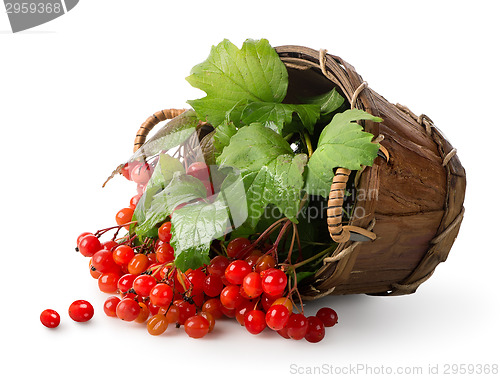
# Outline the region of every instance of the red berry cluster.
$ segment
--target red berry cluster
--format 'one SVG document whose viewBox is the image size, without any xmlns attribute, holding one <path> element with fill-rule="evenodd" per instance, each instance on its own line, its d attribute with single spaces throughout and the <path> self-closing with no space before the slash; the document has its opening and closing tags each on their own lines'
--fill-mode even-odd
<svg viewBox="0 0 500 378">
<path fill-rule="evenodd" d="M 330 327 L 337 323 L 337 314 L 332 309 L 322 308 L 316 315 L 306 318 L 302 310 L 298 313 L 293 312 L 294 306 L 289 295 L 286 294 L 289 283 L 288 277 L 282 270 L 278 269 L 273 257 L 255 249 L 244 260 L 238 259 L 230 260 L 221 256 L 216 256 L 206 268 L 205 287 L 205 295 L 211 294 L 215 297 L 205 302 L 204 306 L 211 301 L 226 316 L 233 317 L 252 334 L 258 334 L 267 328 L 276 331 L 283 337 L 298 340 L 304 338 L 310 342 L 317 342 L 323 339 L 325 332 L 325 327 Z M 236 239 L 228 244 L 228 254 L 238 255 L 243 245 L 249 245 L 249 241 L 245 239 Z M 218 280 L 222 282 L 220 293 L 217 297 L 215 292 L 208 291 L 207 283 L 213 280 Z"/>
<path fill-rule="evenodd" d="M 174 252 L 170 244 L 170 222 L 166 222 L 159 227 L 159 241 L 153 244 L 155 252 L 145 254 L 134 250 L 132 246 L 111 242 L 101 243 L 94 234 L 85 233 L 78 237 L 78 249 L 86 256 L 91 255 L 90 266 L 92 277 L 97 278 L 100 290 L 107 293 L 120 293 L 121 297 L 112 296 L 104 302 L 105 314 L 127 321 L 146 323 L 148 332 L 153 335 L 161 335 L 172 322 L 178 327 L 183 326 L 189 336 L 195 338 L 203 337 L 213 329 L 216 320 L 225 317 L 234 318 L 252 334 L 259 334 L 267 327 L 284 337 L 298 340 L 304 338 L 310 342 L 317 342 L 324 338 L 325 327 L 332 326 L 337 322 L 337 315 L 332 309 L 322 308 L 316 315 L 306 318 L 303 312 L 293 314 L 293 304 L 289 294 L 289 278 L 278 266 L 273 256 L 258 250 L 252 250 L 244 260 L 235 258 L 252 244 L 248 239 L 236 238 L 227 245 L 227 257 L 219 255 L 213 258 L 208 265 L 195 270 L 189 270 L 182 274 L 173 264 Z"/>
<path fill-rule="evenodd" d="M 122 170 L 122 175 L 138 184 L 138 194 L 130 199 L 130 206 L 119 211 L 116 216 L 117 226 L 94 233 L 82 233 L 77 240 L 77 249 L 85 256 L 90 257 L 90 273 L 98 282 L 99 289 L 106 293 L 119 293 L 121 297 L 111 296 L 104 302 L 104 310 L 107 315 L 127 321 L 146 323 L 148 332 L 153 335 L 159 335 L 165 332 L 169 324 L 175 324 L 178 329 L 182 325 L 189 337 L 200 338 L 212 331 L 215 321 L 223 317 L 234 318 L 252 334 L 258 334 L 268 328 L 287 338 L 298 340 L 304 338 L 311 343 L 324 339 L 325 329 L 337 323 L 337 314 L 332 309 L 323 308 L 314 316 L 305 317 L 301 301 L 299 309 L 292 301 L 292 293 L 298 292 L 285 272 L 286 264 L 278 264 L 275 248 L 264 245 L 265 253 L 254 248 L 256 244 L 245 238 L 234 238 L 209 264 L 197 269 L 182 272 L 174 266 L 175 252 L 171 245 L 171 224 L 168 220 L 158 228 L 158 239 L 149 238 L 137 244 L 134 236 L 127 235 L 124 239 L 117 239 L 118 231 L 122 228 L 128 229 L 136 206 L 152 173 L 154 163 L 129 163 Z M 205 185 L 208 195 L 213 194 L 213 187 L 210 181 L 209 169 L 205 163 L 193 163 L 187 168 L 187 173 L 201 180 Z M 102 243 L 98 239 L 110 229 L 118 229 L 112 240 Z"/>
</svg>

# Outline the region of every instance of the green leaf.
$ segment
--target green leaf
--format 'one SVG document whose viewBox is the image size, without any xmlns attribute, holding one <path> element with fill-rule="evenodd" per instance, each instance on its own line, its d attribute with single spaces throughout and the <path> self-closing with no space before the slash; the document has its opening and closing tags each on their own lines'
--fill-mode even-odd
<svg viewBox="0 0 500 378">
<path fill-rule="evenodd" d="M 229 143 L 232 136 L 236 134 L 237 130 L 233 123 L 229 122 L 223 122 L 216 130 L 214 136 L 214 147 L 216 151 L 216 157 L 220 155 L 223 150 Z"/>
<path fill-rule="evenodd" d="M 312 133 L 314 130 L 314 126 L 320 115 L 320 105 L 316 104 L 308 104 L 304 105 L 300 104 L 286 104 L 276 103 L 252 102 L 245 107 L 241 115 L 241 123 L 248 125 L 255 122 L 257 123 L 261 123 L 267 126 L 270 124 L 276 125 L 278 133 L 281 133 L 285 124 L 290 124 L 292 121 L 292 116 L 295 112 L 299 117 L 303 125 Z"/>
<path fill-rule="evenodd" d="M 339 108 L 344 103 L 345 99 L 337 92 L 334 87 L 332 90 L 323 94 L 316 96 L 301 99 L 306 104 L 314 104 L 319 106 L 321 114 L 327 114 L 331 113 Z"/>
<path fill-rule="evenodd" d="M 301 193 L 303 185 L 303 179 L 302 174 L 308 157 L 304 154 L 294 155 L 288 143 L 276 132 L 261 124 L 253 124 L 241 128 L 231 139 L 229 145 L 224 150 L 217 160 L 219 165 L 234 167 L 240 171 L 247 194 L 247 202 L 249 214 L 248 221 L 251 227 L 255 227 L 261 217 L 264 210 L 268 204 L 273 203 L 286 216 L 293 221 L 297 221 L 296 217 L 301 199 Z"/>
<path fill-rule="evenodd" d="M 174 158 L 167 154 L 160 154 L 158 160 L 156 167 L 147 185 L 146 189 L 158 186 L 163 188 L 167 186 L 174 176 L 175 172 L 184 172 L 184 166 L 178 159 Z"/>
<path fill-rule="evenodd" d="M 171 218 L 172 224 L 172 236 L 171 243 L 176 253 L 175 265 L 183 271 L 190 269 L 196 269 L 204 264 L 208 264 L 210 259 L 208 255 L 211 242 L 216 239 L 224 235 L 231 230 L 231 226 L 228 207 L 223 199 L 217 198 L 213 203 L 202 201 L 193 204 L 189 204 L 177 210 L 173 213 Z"/>
<path fill-rule="evenodd" d="M 314 152 L 309 161 L 307 168 L 307 173 L 306 190 L 311 195 L 317 194 L 327 198 L 330 189 L 333 177 L 333 169 L 337 167 L 341 167 L 352 170 L 359 170 L 362 165 L 371 166 L 378 152 L 379 145 L 371 142 L 373 135 L 369 133 L 362 131 L 362 126 L 356 123 L 357 120 L 369 120 L 375 122 L 380 122 L 383 120 L 361 110 L 353 109 L 335 115 L 330 123 L 325 127 L 320 135 L 317 148 Z"/>
<path fill-rule="evenodd" d="M 175 260 L 174 262 L 175 266 L 183 272 L 187 271 L 189 269 L 197 269 L 205 264 L 209 264 L 210 260 L 209 254 L 210 250 L 210 244 L 205 244 L 194 247 L 188 247 L 184 249 L 180 250 L 180 252 L 176 254 Z M 175 245 L 173 249 L 177 249 Z"/>
<path fill-rule="evenodd" d="M 178 172 L 174 176 L 168 185 L 151 199 L 151 203 L 145 214 L 144 220 L 139 222 L 135 231 L 139 235 L 145 235 L 155 229 L 157 224 L 164 221 L 174 210 L 177 206 L 198 199 L 206 198 L 206 188 L 200 180 L 189 175 L 185 175 Z"/>
<path fill-rule="evenodd" d="M 220 186 L 220 191 L 218 200 L 223 200 L 228 208 L 230 217 L 231 225 L 233 229 L 236 229 L 246 222 L 248 218 L 248 211 L 246 199 L 246 192 L 242 176 L 240 172 L 232 167 L 222 169 L 226 176 Z"/>
<path fill-rule="evenodd" d="M 213 46 L 207 60 L 193 68 L 190 75 L 186 79 L 191 85 L 204 91 L 208 95 L 201 99 L 188 101 L 201 119 L 206 120 L 215 127 L 225 120 L 228 113 L 237 105 L 241 106 L 251 102 L 281 102 L 286 95 L 288 84 L 288 76 L 286 68 L 275 51 L 266 39 L 254 40 L 249 39 L 244 42 L 240 51 L 231 41 L 225 40 L 216 46 Z"/>
<path fill-rule="evenodd" d="M 132 220 L 137 221 L 137 224 L 130 228 L 130 231 L 142 236 L 153 237 L 157 236 L 157 228 L 150 228 L 140 227 L 146 220 L 148 211 L 155 195 L 166 187 L 170 182 L 176 172 L 184 173 L 184 167 L 180 161 L 166 154 L 160 154 L 157 166 L 153 172 L 152 176 L 147 185 L 144 193 L 136 206 Z"/>
</svg>

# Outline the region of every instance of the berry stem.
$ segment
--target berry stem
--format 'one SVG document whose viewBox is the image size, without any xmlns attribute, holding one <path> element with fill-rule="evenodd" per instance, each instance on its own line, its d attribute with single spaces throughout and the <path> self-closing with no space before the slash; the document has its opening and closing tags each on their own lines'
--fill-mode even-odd
<svg viewBox="0 0 500 378">
<path fill-rule="evenodd" d="M 309 158 L 311 158 L 312 154 L 313 154 L 313 150 L 311 140 L 308 132 L 306 131 L 303 132 L 303 133 L 305 141 L 306 147 L 307 147 L 308 153 Z"/>
<path fill-rule="evenodd" d="M 117 229 L 117 233 L 115 234 L 114 238 L 116 238 L 118 231 L 123 227 L 137 223 L 137 221 L 133 221 L 120 225 L 114 226 L 99 230 L 94 233 L 95 236 L 99 238 L 104 234 L 109 231 L 115 229 Z"/>
<path fill-rule="evenodd" d="M 242 259 L 250 252 L 254 249 L 262 242 L 269 237 L 269 235 L 280 227 L 282 222 L 284 222 L 288 220 L 288 218 L 284 217 L 276 221 L 263 232 L 260 235 L 251 245 L 241 251 L 235 258 L 238 259 Z M 270 253 L 273 249 L 269 250 L 266 254 Z"/>
</svg>

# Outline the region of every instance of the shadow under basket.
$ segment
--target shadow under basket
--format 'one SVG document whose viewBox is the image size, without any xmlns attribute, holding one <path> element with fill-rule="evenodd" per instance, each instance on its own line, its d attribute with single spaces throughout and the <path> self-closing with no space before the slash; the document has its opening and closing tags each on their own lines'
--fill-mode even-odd
<svg viewBox="0 0 500 378">
<path fill-rule="evenodd" d="M 323 264 L 316 274 L 301 281 L 299 288 L 303 299 L 309 300 L 328 295 L 352 294 L 391 295 L 411 294 L 432 275 L 437 265 L 445 261 L 458 233 L 464 214 L 463 206 L 466 184 L 466 175 L 454 148 L 426 115 L 417 116 L 403 105 L 390 103 L 369 87 L 351 65 L 338 57 L 319 51 L 299 46 L 280 46 L 275 49 L 287 68 L 289 76 L 289 89 L 285 102 L 295 102 L 295 96 L 319 95 L 334 88 L 346 98 L 350 107 L 360 109 L 383 119 L 381 123 L 365 121 L 359 123 L 380 143 L 383 154 L 375 159 L 373 166 L 352 172 L 339 166 L 336 171 L 328 204 L 328 225 L 330 234 L 338 246 L 332 254 L 324 259 Z M 164 110 L 148 118 L 139 131 L 136 141 L 136 148 L 144 143 L 147 133 L 156 123 L 177 116 L 182 111 Z M 347 181 L 354 183 L 356 194 L 352 216 L 347 221 L 342 219 L 343 194 Z M 362 241 L 352 234 L 370 235 Z"/>
</svg>

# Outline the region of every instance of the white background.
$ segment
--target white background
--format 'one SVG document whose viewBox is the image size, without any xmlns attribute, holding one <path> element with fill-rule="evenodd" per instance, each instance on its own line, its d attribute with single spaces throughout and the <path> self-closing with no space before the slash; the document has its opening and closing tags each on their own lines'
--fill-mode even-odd
<svg viewBox="0 0 500 378">
<path fill-rule="evenodd" d="M 12 35 L 6 14 L 0 12 L 0 60 L 1 194 L 0 221 L 1 339 L 0 372 L 24 377 L 50 373 L 54 376 L 164 376 L 180 371 L 211 376 L 296 376 L 292 363 L 302 368 L 325 364 L 346 368 L 364 363 L 374 368 L 422 367 L 424 372 L 438 364 L 441 374 L 447 364 L 491 364 L 500 362 L 498 222 L 498 136 L 499 76 L 498 39 L 500 32 L 497 1 L 414 1 L 326 1 L 308 2 L 256 1 L 186 2 L 109 0 L 83 2 L 59 19 L 25 32 Z M 105 316 L 101 307 L 107 295 L 100 292 L 88 272 L 88 260 L 73 251 L 77 234 L 113 225 L 116 211 L 127 205 L 135 187 L 119 177 L 103 190 L 100 186 L 110 172 L 130 155 L 136 130 L 147 116 L 163 108 L 188 106 L 184 102 L 202 95 L 184 80 L 193 66 L 207 58 L 210 47 L 226 37 L 239 46 L 246 38 L 268 38 L 272 45 L 293 44 L 326 49 L 352 63 L 370 86 L 392 102 L 406 104 L 417 114 L 426 113 L 453 143 L 467 172 L 466 214 L 460 233 L 448 259 L 414 295 L 390 298 L 362 296 L 328 297 L 306 306 L 306 316 L 325 304 L 338 311 L 340 320 L 321 343 L 294 342 L 270 333 L 253 337 L 233 321 L 219 321 L 213 334 L 199 341 L 188 338 L 182 330 L 170 329 L 160 337 L 151 337 L 142 325 L 125 323 Z M 88 324 L 75 324 L 66 314 L 70 302 L 85 298 L 95 305 L 96 315 Z M 53 331 L 41 326 L 38 314 L 46 308 L 56 309 L 61 315 L 61 325 Z"/>
</svg>

